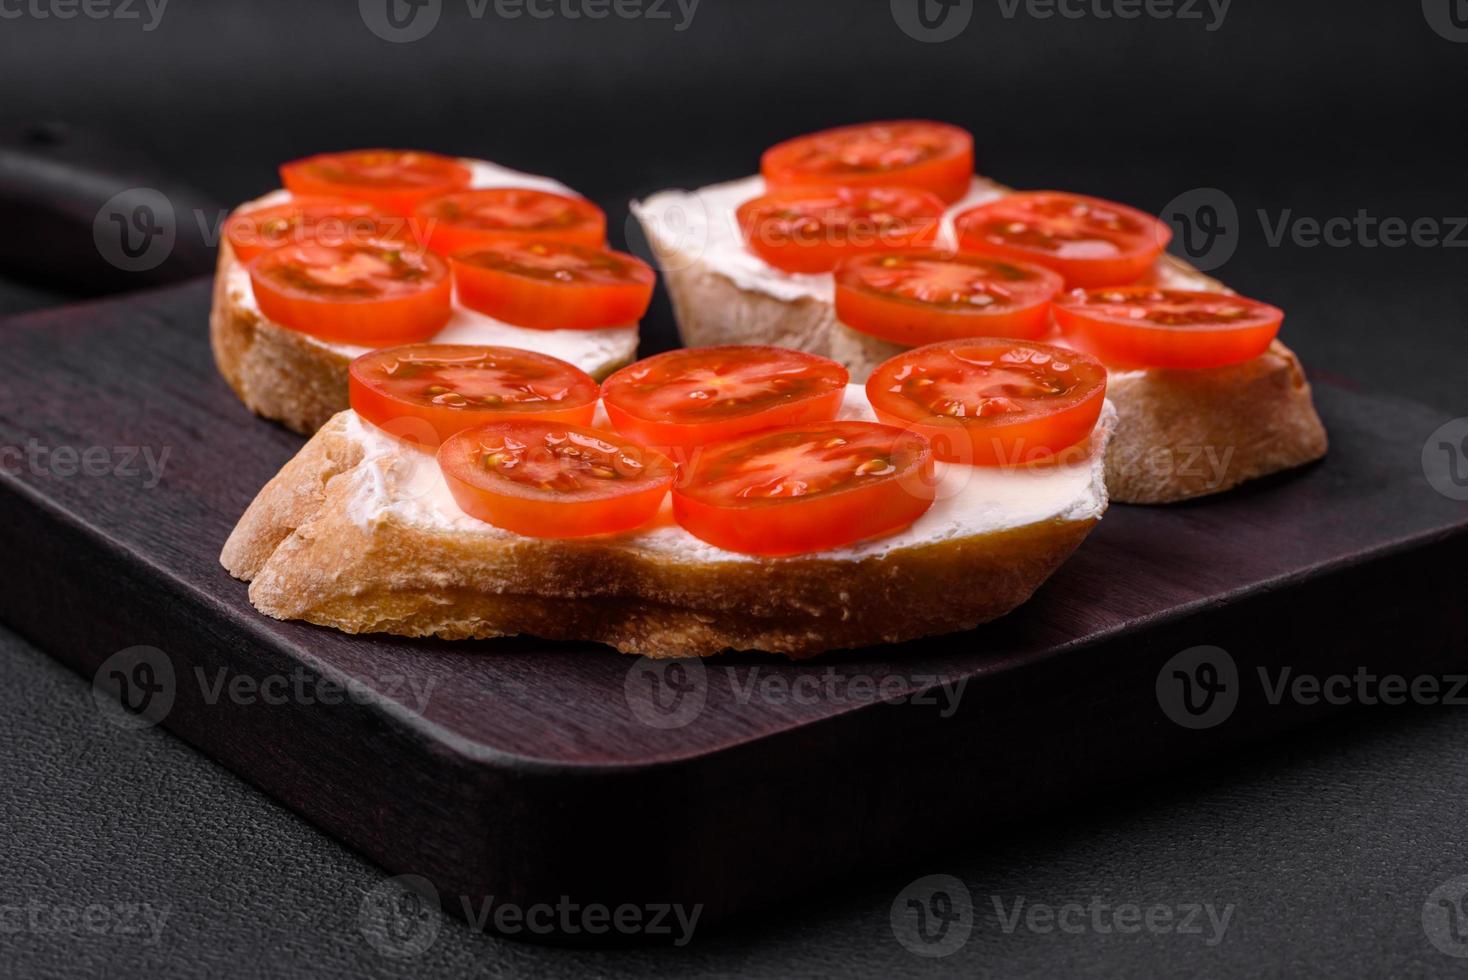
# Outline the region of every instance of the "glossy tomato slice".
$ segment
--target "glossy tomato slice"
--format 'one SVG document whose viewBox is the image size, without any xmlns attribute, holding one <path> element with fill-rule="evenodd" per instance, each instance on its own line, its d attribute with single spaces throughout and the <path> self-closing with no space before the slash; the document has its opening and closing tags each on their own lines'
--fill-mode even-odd
<svg viewBox="0 0 1468 980">
<path fill-rule="evenodd" d="M 468 187 L 473 176 L 470 168 L 456 159 L 427 152 L 377 149 L 315 155 L 282 165 L 280 171 L 284 187 L 293 194 L 343 197 L 367 202 L 387 212 L 406 215 L 425 199 Z"/>
<path fill-rule="evenodd" d="M 438 450 L 438 463 L 456 503 L 469 516 L 517 533 L 539 538 L 568 538 L 624 531 L 638 527 L 653 519 L 674 479 L 675 467 L 667 458 L 606 431 L 579 426 L 528 420 L 485 425 L 459 431 Z"/>
<path fill-rule="evenodd" d="M 463 249 L 490 246 L 505 242 L 522 242 L 534 239 L 562 241 L 594 248 L 602 247 L 605 239 L 605 215 L 599 207 L 584 199 L 527 188 L 481 188 L 429 199 L 418 206 L 414 214 L 431 248 L 445 256 Z"/>
<path fill-rule="evenodd" d="M 931 507 L 935 492 L 932 451 L 924 437 L 892 426 L 860 421 L 836 421 L 765 429 L 707 447 L 682 468 L 673 492 L 673 513 L 678 523 L 696 537 L 726 550 L 758 555 L 783 556 L 835 548 L 905 528 Z"/>
<path fill-rule="evenodd" d="M 626 253 L 552 241 L 535 241 L 523 243 L 509 243 L 458 253 L 451 257 L 459 300 L 466 306 L 510 324 L 540 329 L 592 329 L 634 324 L 644 315 L 652 297 L 655 275 L 649 265 Z"/>
<path fill-rule="evenodd" d="M 986 338 L 940 342 L 911 350 L 880 364 L 867 381 L 867 395 L 880 420 L 906 426 L 929 437 L 938 459 L 980 465 L 1015 465 L 1043 461 L 1090 437 L 1103 407 L 1107 380 L 1106 368 L 1085 353 L 1048 345 L 1007 339 Z"/>
<path fill-rule="evenodd" d="M 1049 330 L 1049 302 L 1063 287 L 1061 275 L 1041 266 L 972 254 L 919 251 L 862 256 L 844 261 L 835 271 L 835 315 L 842 324 L 863 333 L 910 347 L 947 339 L 977 336 L 1035 338 Z"/>
<path fill-rule="evenodd" d="M 506 347 L 471 345 L 419 344 L 373 351 L 354 360 L 349 369 L 350 406 L 362 417 L 401 438 L 433 449 L 460 429 L 496 421 L 531 419 L 577 425 L 591 425 L 600 391 L 591 376 L 565 361 L 532 351 Z"/>
<path fill-rule="evenodd" d="M 961 250 L 1034 262 L 1058 271 L 1070 286 L 1088 288 L 1134 282 L 1149 272 L 1172 237 L 1168 225 L 1136 209 L 1097 198 L 1057 192 L 1020 192 L 962 212 L 954 220 Z"/>
<path fill-rule="evenodd" d="M 262 313 L 273 322 L 330 341 L 372 347 L 426 340 L 440 331 L 451 316 L 451 288 L 447 265 L 433 253 L 385 238 L 359 244 L 331 245 L 311 241 L 284 246 L 257 256 L 248 268 L 256 300 Z"/>
<path fill-rule="evenodd" d="M 246 263 L 261 253 L 289 244 L 318 240 L 332 244 L 383 237 L 400 237 L 408 223 L 401 218 L 389 219 L 370 204 L 338 198 L 294 197 L 280 204 L 235 211 L 225 223 L 225 236 L 238 260 Z"/>
<path fill-rule="evenodd" d="M 767 263 L 784 271 L 798 273 L 830 272 L 840 260 L 855 255 L 931 245 L 936 239 L 944 207 L 941 199 L 925 191 L 892 187 L 796 187 L 776 188 L 739 206 L 736 216 L 748 248 Z"/>
<path fill-rule="evenodd" d="M 928 121 L 906 120 L 849 125 L 802 136 L 775 145 L 762 154 L 761 169 L 765 180 L 772 186 L 812 184 L 858 186 L 902 186 L 928 191 L 950 204 L 966 196 L 973 177 L 974 163 L 973 139 L 967 131 L 952 125 Z"/>
<path fill-rule="evenodd" d="M 1216 367 L 1244 362 L 1263 354 L 1282 326 L 1283 312 L 1276 307 L 1238 296 L 1211 292 L 1135 286 L 1084 291 L 1078 290 L 1056 299 L 1055 318 L 1068 342 L 1113 366 L 1194 369 Z"/>
<path fill-rule="evenodd" d="M 659 447 L 689 447 L 703 445 L 771 426 L 835 420 L 849 379 L 847 369 L 827 358 L 777 347 L 727 346 L 676 350 L 641 360 L 612 374 L 602 385 L 603 400 L 610 422 L 619 432 L 644 444 Z"/>
</svg>

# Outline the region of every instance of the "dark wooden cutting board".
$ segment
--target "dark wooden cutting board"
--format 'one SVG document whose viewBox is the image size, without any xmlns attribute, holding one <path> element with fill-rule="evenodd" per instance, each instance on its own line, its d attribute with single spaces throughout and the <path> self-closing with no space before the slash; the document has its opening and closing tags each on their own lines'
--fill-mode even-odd
<svg viewBox="0 0 1468 980">
<path fill-rule="evenodd" d="M 1317 384 L 1317 399 L 1333 440 L 1327 461 L 1213 500 L 1164 508 L 1114 507 L 1072 560 L 1018 613 L 971 633 L 829 656 L 800 666 L 750 654 L 666 668 L 589 645 L 523 640 L 452 643 L 358 636 L 260 617 L 216 559 L 225 537 L 256 491 L 300 446 L 302 439 L 248 414 L 214 372 L 206 340 L 209 287 L 202 282 L 128 299 L 27 315 L 0 324 L 6 370 L 0 401 L 0 617 L 87 677 L 123 648 L 156 647 L 172 674 L 121 672 L 158 698 L 146 710 L 170 729 L 393 872 L 425 875 L 455 912 L 461 896 L 495 895 L 502 902 L 701 903 L 702 924 L 841 876 L 950 847 L 990 826 L 1282 731 L 1331 708 L 1290 699 L 1270 704 L 1255 671 L 1443 673 L 1461 665 L 1467 617 L 1460 578 L 1468 545 L 1468 504 L 1451 499 L 1424 475 L 1424 444 L 1446 417 L 1415 404 Z M 1228 651 L 1238 705 L 1217 725 L 1188 728 L 1169 719 L 1176 654 L 1203 645 Z M 154 486 L 142 450 L 165 462 Z"/>
</svg>

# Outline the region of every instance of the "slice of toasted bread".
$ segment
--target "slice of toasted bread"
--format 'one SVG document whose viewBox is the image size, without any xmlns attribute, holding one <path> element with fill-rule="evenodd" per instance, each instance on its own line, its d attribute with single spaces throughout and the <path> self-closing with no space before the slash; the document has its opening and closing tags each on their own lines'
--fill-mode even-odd
<svg viewBox="0 0 1468 980">
<path fill-rule="evenodd" d="M 347 367 L 365 348 L 327 342 L 269 321 L 256 305 L 249 276 L 226 239 L 220 240 L 210 319 L 211 345 L 219 372 L 249 409 L 307 435 L 348 406 Z M 488 344 L 520 347 L 559 357 L 600 379 L 635 359 L 638 337 L 637 325 L 598 330 L 537 330 L 513 326 L 464 308 L 455 300 L 453 318 L 434 342 Z M 571 191 L 551 180 L 523 174 L 482 161 L 467 161 L 474 172 L 473 186 L 529 186 L 567 194 Z M 279 191 L 240 206 L 244 210 L 289 200 L 287 192 Z"/>
<path fill-rule="evenodd" d="M 1195 371 L 1114 371 L 1108 393 L 1121 416 L 1107 465 L 1109 493 L 1117 502 L 1147 504 L 1173 502 L 1228 490 L 1245 481 L 1308 463 L 1325 455 L 1328 441 L 1297 356 L 1277 340 L 1266 354 L 1246 364 Z M 633 205 L 660 264 L 684 343 L 692 347 L 725 344 L 779 344 L 834 358 L 848 368 L 854 381 L 863 381 L 878 364 L 906 349 L 848 328 L 835 319 L 830 276 L 786 276 L 743 253 L 731 212 L 735 202 L 759 193 L 762 183 L 753 178 L 688 193 L 669 191 Z M 1160 284 L 1180 288 L 1228 291 L 1223 284 L 1169 254 L 1160 260 L 1154 277 Z M 972 194 L 948 212 L 948 221 L 960 210 L 1008 192 L 1005 187 L 977 177 Z"/>
<path fill-rule="evenodd" d="M 832 551 L 775 560 L 725 552 L 692 537 L 663 514 L 651 527 L 625 534 L 578 540 L 535 539 L 506 532 L 468 517 L 456 508 L 433 459 L 394 441 L 349 411 L 332 418 L 257 496 L 225 544 L 220 560 L 232 575 L 251 582 L 249 596 L 258 610 L 275 618 L 298 619 L 355 633 L 375 631 L 456 639 L 521 634 L 604 642 L 624 652 L 659 657 L 706 655 L 733 648 L 777 652 L 794 657 L 966 629 L 1003 615 L 1025 601 L 1084 538 L 1107 506 L 1101 462 L 1115 415 L 1109 407 L 1088 448 L 1058 465 L 1011 471 L 955 466 L 944 469 L 939 501 L 916 523 L 901 532 Z M 859 387 L 851 386 L 846 417 L 871 417 Z"/>
</svg>

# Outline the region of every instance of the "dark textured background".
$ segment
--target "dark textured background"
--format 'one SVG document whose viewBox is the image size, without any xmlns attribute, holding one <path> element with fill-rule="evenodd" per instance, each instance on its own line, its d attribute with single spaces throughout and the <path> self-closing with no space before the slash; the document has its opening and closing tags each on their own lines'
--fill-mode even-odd
<svg viewBox="0 0 1468 980">
<path fill-rule="evenodd" d="M 6 125 L 59 119 L 151 157 L 157 172 L 228 204 L 270 188 L 280 160 L 323 149 L 382 143 L 465 153 L 556 176 L 604 205 L 619 236 L 629 196 L 751 173 L 764 144 L 823 125 L 883 116 L 936 115 L 974 130 L 982 170 L 1013 184 L 1098 192 L 1154 211 L 1193 187 L 1220 187 L 1241 210 L 1237 254 L 1218 273 L 1236 287 L 1287 308 L 1286 335 L 1313 371 L 1420 398 L 1453 414 L 1468 413 L 1468 250 L 1444 248 L 1270 247 L 1255 215 L 1445 217 L 1468 214 L 1461 145 L 1468 123 L 1468 48 L 1435 35 L 1417 3 L 1235 0 L 1217 32 L 1195 21 L 1004 18 L 996 1 L 979 2 L 961 38 L 921 45 L 898 30 L 886 3 L 702 0 L 687 31 L 667 21 L 473 20 L 452 0 L 428 39 L 397 46 L 371 36 L 351 2 L 175 3 L 151 33 L 134 21 L 0 19 L 0 112 Z M 95 714 L 85 685 L 9 634 L 0 634 L 1 904 L 148 901 L 172 910 L 158 947 L 120 939 L 0 932 L 0 976 L 383 975 L 791 975 L 1448 975 L 1464 966 L 1428 945 L 1419 918 L 1428 892 L 1468 868 L 1460 816 L 1468 787 L 1463 709 L 1361 712 L 1304 736 L 982 842 L 952 841 L 949 859 L 911 870 L 960 876 L 979 901 L 980 924 L 964 949 L 944 960 L 921 961 L 893 940 L 886 910 L 908 879 L 860 881 L 774 914 L 735 924 L 681 952 L 564 952 L 473 936 L 454 919 L 424 957 L 399 964 L 379 957 L 356 932 L 356 909 L 380 873 L 165 734 L 118 732 Z M 1195 937 L 1004 934 L 994 923 L 989 894 L 1045 900 L 1236 903 L 1227 940 L 1209 949 Z M 37 285 L 0 268 L 0 311 L 64 301 L 66 281 Z M 671 325 L 661 299 L 648 324 L 653 346 L 670 343 Z M 587 833 L 609 833 L 605 820 L 589 814 Z"/>
</svg>

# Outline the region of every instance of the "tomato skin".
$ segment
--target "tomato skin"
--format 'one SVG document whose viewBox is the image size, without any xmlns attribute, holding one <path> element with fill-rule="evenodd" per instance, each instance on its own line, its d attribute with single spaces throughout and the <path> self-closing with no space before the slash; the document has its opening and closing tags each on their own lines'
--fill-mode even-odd
<svg viewBox="0 0 1468 980">
<path fill-rule="evenodd" d="M 1050 326 L 1050 301 L 1063 289 L 1063 277 L 1047 268 L 1027 263 L 969 254 L 932 251 L 910 251 L 861 256 L 843 261 L 835 271 L 835 313 L 838 321 L 856 331 L 910 347 L 942 340 L 978 336 L 1032 339 L 1045 334 Z M 990 301 L 987 306 L 965 305 L 948 295 L 946 286 L 935 291 L 935 295 L 919 298 L 910 294 L 924 292 L 923 270 L 933 270 L 926 280 L 955 277 L 957 283 L 970 276 L 977 283 L 960 286 Z M 904 283 L 883 283 L 905 275 L 910 269 L 915 275 L 912 289 L 904 289 Z"/>
<path fill-rule="evenodd" d="M 908 427 L 930 439 L 938 460 L 982 466 L 1013 466 L 1048 461 L 1071 447 L 1085 443 L 1094 429 L 1104 404 L 1107 379 L 1106 367 L 1086 353 L 1045 344 L 1002 338 L 978 338 L 934 343 L 908 351 L 879 365 L 866 382 L 868 397 L 880 421 Z M 941 414 L 932 402 L 942 403 L 955 398 L 963 402 L 963 415 Z"/>
<path fill-rule="evenodd" d="M 466 306 L 507 323 L 537 329 L 596 329 L 634 324 L 645 314 L 653 293 L 655 274 L 648 265 L 632 255 L 607 249 L 596 249 L 559 242 L 539 240 L 460 252 L 450 258 L 459 300 Z"/>
<path fill-rule="evenodd" d="M 320 239 L 348 241 L 378 237 L 398 237 L 386 234 L 390 223 L 379 220 L 386 217 L 369 203 L 338 198 L 316 197 L 294 197 L 289 201 L 274 205 L 235 210 L 226 221 L 224 233 L 237 260 L 246 263 L 262 253 L 284 245 L 311 239 Z"/>
<path fill-rule="evenodd" d="M 647 446 L 688 448 L 726 440 L 754 430 L 781 425 L 835 420 L 850 376 L 846 369 L 834 361 L 811 354 L 774 347 L 730 346 L 675 350 L 643 359 L 614 373 L 602 383 L 603 406 L 614 429 Z M 720 401 L 721 392 L 727 392 L 744 403 Z M 680 398 L 687 409 L 667 402 Z"/>
<path fill-rule="evenodd" d="M 588 200 L 527 188 L 478 188 L 428 199 L 415 208 L 414 219 L 427 235 L 428 247 L 445 256 L 468 249 L 541 239 L 567 242 L 593 248 L 603 247 L 605 240 L 605 213 Z M 523 224 L 515 224 L 514 219 L 523 215 Z"/>
<path fill-rule="evenodd" d="M 832 549 L 903 529 L 930 508 L 936 493 L 932 450 L 924 437 L 902 429 L 870 422 L 846 421 L 786 426 L 762 430 L 707 447 L 681 469 L 672 497 L 674 519 L 692 535 L 725 550 L 768 557 L 781 557 Z M 871 446 L 891 472 L 857 478 L 858 484 L 804 495 L 760 496 L 720 489 L 725 475 L 732 469 L 736 485 L 740 480 L 739 466 L 760 453 L 802 447 L 815 454 L 828 451 L 833 438 Z M 798 468 L 793 467 L 762 478 L 761 483 L 797 478 Z M 747 474 L 751 479 L 770 470 Z"/>
<path fill-rule="evenodd" d="M 477 425 L 500 421 L 528 419 L 584 426 L 592 424 L 599 391 L 597 383 L 583 371 L 564 361 L 528 350 L 480 345 L 419 344 L 376 350 L 355 359 L 349 367 L 350 407 L 366 420 L 421 448 L 434 449 L 456 432 Z M 442 390 L 431 398 L 428 385 Z"/>
<path fill-rule="evenodd" d="M 407 216 L 425 199 L 468 187 L 473 176 L 470 168 L 454 158 L 418 151 L 370 149 L 314 155 L 284 164 L 279 168 L 283 186 L 293 194 L 342 197 L 367 202 L 389 213 Z"/>
<path fill-rule="evenodd" d="M 972 182 L 974 169 L 973 138 L 967 131 L 949 124 L 919 120 L 900 120 L 838 127 L 789 139 L 767 149 L 761 157 L 761 172 L 768 184 L 775 187 L 816 184 L 911 187 L 933 193 L 950 205 L 965 196 Z"/>
<path fill-rule="evenodd" d="M 1246 362 L 1265 353 L 1279 331 L 1284 315 L 1277 307 L 1229 294 L 1139 286 L 1074 291 L 1057 299 L 1053 314 L 1067 342 L 1113 366 L 1127 368 L 1204 369 Z"/>
<path fill-rule="evenodd" d="M 961 250 L 1030 262 L 1051 268 L 1063 276 L 1068 286 L 1086 288 L 1132 283 L 1150 272 L 1171 238 L 1171 229 L 1164 223 L 1137 209 L 1094 197 L 1050 191 L 1020 192 L 964 211 L 953 219 Z"/>
<path fill-rule="evenodd" d="M 786 272 L 812 274 L 831 272 L 841 260 L 856 255 L 931 246 L 937 239 L 944 207 L 941 199 L 924 191 L 895 187 L 800 186 L 773 189 L 740 205 L 735 214 L 748 249 L 769 265 Z"/>
<path fill-rule="evenodd" d="M 668 458 L 599 429 L 536 421 L 490 423 L 461 430 L 444 442 L 437 454 L 441 472 L 456 503 L 469 516 L 515 533 L 538 538 L 573 538 L 630 531 L 645 524 L 655 516 L 674 479 L 675 468 Z M 580 486 L 574 490 L 557 491 L 513 481 L 484 461 L 512 446 L 525 447 L 517 466 L 533 465 L 538 459 L 557 472 L 568 473 Z M 575 462 L 564 462 L 551 445 L 569 443 L 613 476 L 598 478 L 577 470 Z M 591 447 L 606 446 L 611 450 L 604 454 Z"/>
<path fill-rule="evenodd" d="M 273 322 L 327 341 L 374 347 L 427 340 L 439 332 L 452 316 L 452 291 L 447 266 L 434 254 L 404 247 L 400 241 L 376 240 L 362 244 L 331 246 L 313 242 L 284 246 L 257 256 L 248 267 L 255 298 L 262 314 Z M 348 267 L 362 255 L 368 262 L 406 269 L 402 283 L 366 274 L 335 287 L 312 282 L 310 270 Z"/>
</svg>

